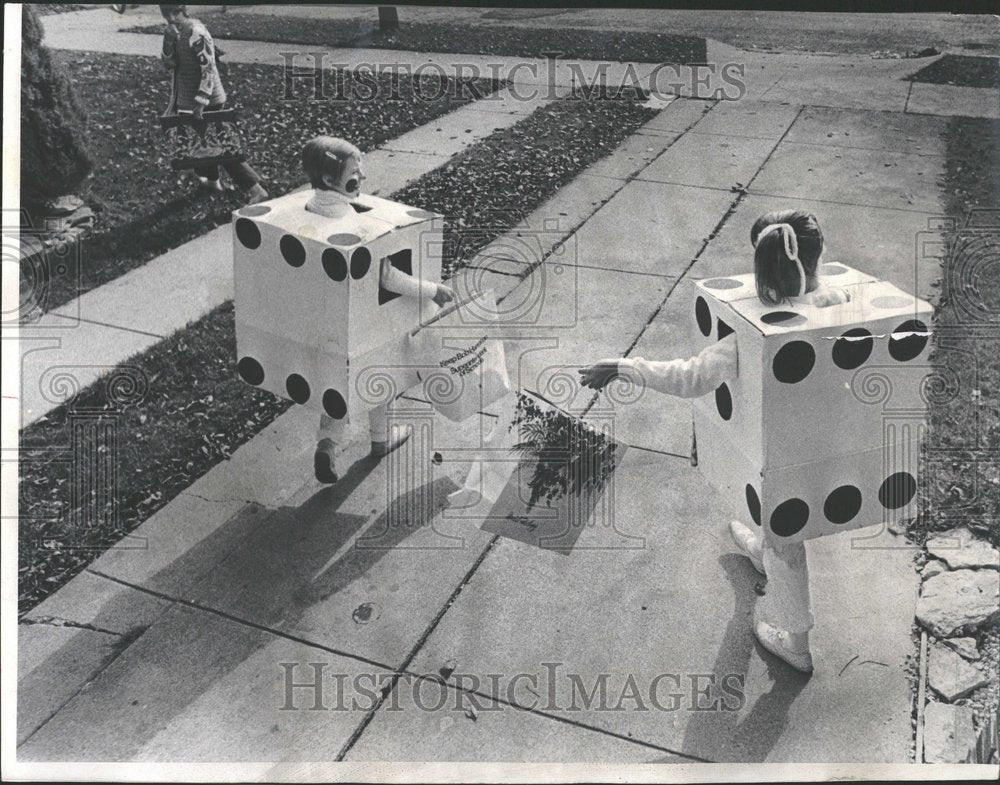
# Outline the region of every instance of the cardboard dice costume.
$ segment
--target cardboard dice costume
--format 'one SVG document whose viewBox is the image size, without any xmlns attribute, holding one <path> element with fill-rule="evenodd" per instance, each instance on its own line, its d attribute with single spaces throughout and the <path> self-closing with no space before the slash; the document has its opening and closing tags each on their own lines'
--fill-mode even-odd
<svg viewBox="0 0 1000 785">
<path fill-rule="evenodd" d="M 707 343 L 737 333 L 739 376 L 693 402 L 699 465 L 713 484 L 740 506 L 772 543 L 789 543 L 914 515 L 919 448 L 917 427 L 886 429 L 884 410 L 859 394 L 857 374 L 865 373 L 906 399 L 905 408 L 919 420 L 927 408 L 910 368 L 925 359 L 932 306 L 892 285 L 840 264 L 823 264 L 818 271 L 822 283 L 846 288 L 851 302 L 820 308 L 795 298 L 779 306 L 765 305 L 757 296 L 753 274 L 700 280 L 693 308 L 698 334 Z"/>
<path fill-rule="evenodd" d="M 331 219 L 305 209 L 314 191 L 304 190 L 261 204 L 246 207 L 234 213 L 234 274 L 238 371 L 243 381 L 340 420 L 381 403 L 365 392 L 364 370 L 376 368 L 390 376 L 398 393 L 419 382 L 416 371 L 408 357 L 408 332 L 421 322 L 421 298 L 401 297 L 380 287 L 380 263 L 385 258 L 400 271 L 431 281 L 440 280 L 443 219 L 440 215 L 369 195 L 356 195 L 344 216 Z"/>
</svg>

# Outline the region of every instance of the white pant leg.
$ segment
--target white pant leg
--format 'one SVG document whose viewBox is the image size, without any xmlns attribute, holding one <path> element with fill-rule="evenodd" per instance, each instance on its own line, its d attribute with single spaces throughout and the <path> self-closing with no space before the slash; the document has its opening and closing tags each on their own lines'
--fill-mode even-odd
<svg viewBox="0 0 1000 785">
<path fill-rule="evenodd" d="M 767 578 L 766 593 L 761 600 L 761 618 L 768 623 L 792 633 L 804 633 L 809 631 L 813 625 L 810 603 L 805 545 L 801 542 L 780 546 L 773 546 L 765 540 L 763 546 L 763 562 Z"/>
<path fill-rule="evenodd" d="M 345 438 L 349 423 L 347 418 L 338 420 L 321 413 L 319 426 L 316 437 L 318 441 L 322 439 L 329 439 L 335 444 L 341 444 Z M 385 441 L 387 437 L 387 418 L 389 404 L 387 403 L 369 410 L 368 415 L 370 432 L 372 441 Z"/>
</svg>

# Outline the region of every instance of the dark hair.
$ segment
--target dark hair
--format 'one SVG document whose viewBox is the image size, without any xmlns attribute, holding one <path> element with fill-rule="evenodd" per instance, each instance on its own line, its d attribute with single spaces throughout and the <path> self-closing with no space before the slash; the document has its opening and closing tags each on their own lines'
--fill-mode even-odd
<svg viewBox="0 0 1000 785">
<path fill-rule="evenodd" d="M 758 240 L 762 232 L 769 226 L 775 224 L 789 224 L 795 232 L 798 249 L 798 256 L 808 280 L 815 275 L 818 261 L 824 246 L 823 235 L 815 215 L 801 210 L 785 210 L 768 213 L 758 218 L 751 229 L 751 242 L 755 246 L 754 267 L 757 293 L 761 301 L 769 305 L 777 305 L 784 299 L 798 294 L 802 282 L 798 267 L 787 255 L 782 231 L 773 231 Z"/>
<path fill-rule="evenodd" d="M 181 13 L 186 16 L 188 12 L 186 4 L 160 4 L 159 7 L 161 14 L 165 17 L 174 13 Z"/>
<path fill-rule="evenodd" d="M 322 189 L 326 187 L 323 181 L 323 175 L 330 175 L 339 180 L 342 176 L 348 160 L 353 157 L 360 159 L 362 155 L 361 151 L 354 145 L 342 139 L 323 135 L 314 138 L 307 142 L 302 151 L 302 158 L 303 168 L 313 187 Z"/>
</svg>

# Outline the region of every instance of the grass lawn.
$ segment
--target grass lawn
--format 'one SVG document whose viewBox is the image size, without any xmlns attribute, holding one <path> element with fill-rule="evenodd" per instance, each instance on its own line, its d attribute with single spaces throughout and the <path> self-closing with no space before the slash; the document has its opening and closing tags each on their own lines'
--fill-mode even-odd
<svg viewBox="0 0 1000 785">
<path fill-rule="evenodd" d="M 444 53 L 514 56 L 540 58 L 550 53 L 559 53 L 562 58 L 686 64 L 706 62 L 706 40 L 702 37 L 652 32 L 492 25 L 486 26 L 455 23 L 431 23 L 407 21 L 391 34 L 380 33 L 373 18 L 339 19 L 312 19 L 256 14 L 216 14 L 206 21 L 214 37 L 336 47 L 363 47 Z M 149 25 L 130 28 L 131 32 L 162 33 L 162 25 Z"/>
<path fill-rule="evenodd" d="M 1000 544 L 1000 463 L 995 453 L 990 461 L 986 452 L 1000 445 L 1000 336 L 997 332 L 1000 316 L 1000 268 L 997 261 L 1000 240 L 1000 120 L 954 117 L 949 120 L 946 138 L 947 161 L 944 187 L 948 215 L 956 219 L 959 227 L 951 235 L 941 282 L 941 296 L 933 324 L 936 334 L 934 361 L 943 378 L 955 377 L 958 383 L 954 397 L 942 396 L 930 402 L 930 431 L 925 448 L 925 459 L 930 470 L 925 473 L 924 503 L 917 536 L 966 524 L 996 544 Z"/>
<path fill-rule="evenodd" d="M 25 613 L 64 583 L 280 415 L 291 404 L 242 383 L 236 375 L 233 309 L 231 301 L 118 367 L 132 367 L 137 378 L 146 380 L 146 389 L 134 402 L 115 409 L 110 402 L 115 386 L 107 377 L 97 381 L 72 400 L 20 432 L 19 609 Z M 629 100 L 563 100 L 541 108 L 511 127 L 481 140 L 445 166 L 429 173 L 392 196 L 398 200 L 447 215 L 446 268 L 454 270 L 495 237 L 516 224 L 589 164 L 603 157 L 656 113 Z M 102 499 L 101 489 L 90 486 L 93 472 L 81 467 L 82 456 L 96 454 L 111 448 L 117 480 L 112 498 Z M 116 448 L 109 447 L 98 426 L 114 423 Z M 79 428 L 83 414 L 88 427 Z"/>
<path fill-rule="evenodd" d="M 51 279 L 43 309 L 52 309 L 229 220 L 231 211 L 246 201 L 241 191 L 211 194 L 195 190 L 192 174 L 171 171 L 158 119 L 167 106 L 170 78 L 158 58 L 106 54 L 54 52 L 55 59 L 65 65 L 88 115 L 89 146 L 96 166 L 81 196 L 97 213 L 95 232 L 84 241 L 81 272 Z M 285 99 L 281 67 L 255 64 L 230 64 L 226 84 L 230 91 L 230 103 L 242 109 L 251 162 L 272 194 L 285 193 L 305 181 L 298 156 L 305 141 L 318 134 L 344 136 L 365 152 L 497 88 L 492 80 L 465 80 L 442 87 L 439 77 L 431 73 L 416 80 L 402 74 L 392 88 L 399 100 L 366 100 L 360 91 L 342 91 L 348 97 L 334 101 L 307 95 L 304 80 L 296 81 L 297 97 Z M 338 96 L 337 79 L 351 78 L 343 72 L 327 72 L 325 95 Z M 383 95 L 389 95 L 389 74 L 377 77 L 385 82 Z"/>
<path fill-rule="evenodd" d="M 935 347 L 932 360 L 945 384 L 930 396 L 928 436 L 924 446 L 920 514 L 908 534 L 920 544 L 931 534 L 964 525 L 995 546 L 1000 544 L 1000 458 L 996 451 L 1000 442 L 1000 214 L 1000 120 L 956 117 L 949 119 L 946 135 L 947 162 L 944 189 L 948 215 L 957 219 L 957 229 L 949 235 L 941 282 L 941 295 L 934 319 Z M 990 676 L 990 684 L 955 702 L 973 708 L 978 732 L 982 731 L 989 717 L 996 717 L 1000 700 L 1000 624 L 995 624 L 977 633 L 981 662 L 973 663 Z"/>
</svg>

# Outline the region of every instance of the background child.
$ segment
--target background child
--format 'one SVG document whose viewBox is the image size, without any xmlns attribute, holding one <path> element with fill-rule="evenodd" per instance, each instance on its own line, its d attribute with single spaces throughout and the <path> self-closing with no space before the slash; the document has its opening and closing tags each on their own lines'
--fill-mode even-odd
<svg viewBox="0 0 1000 785">
<path fill-rule="evenodd" d="M 218 111 L 225 107 L 227 96 L 218 72 L 214 43 L 209 32 L 203 23 L 187 14 L 187 5 L 160 4 L 159 8 L 168 25 L 163 38 L 161 60 L 173 73 L 170 101 L 166 114 L 191 114 L 200 118 L 205 110 Z M 256 172 L 245 162 L 225 164 L 227 171 L 237 185 L 248 193 L 250 205 L 269 198 Z M 194 169 L 202 184 L 219 191 L 223 191 L 217 166 Z"/>
<path fill-rule="evenodd" d="M 319 136 L 306 143 L 302 155 L 303 167 L 315 191 L 306 206 L 307 210 L 330 218 L 341 218 L 355 214 L 350 202 L 359 196 L 364 178 L 361 150 L 345 140 L 327 136 Z M 383 258 L 380 265 L 380 285 L 389 291 L 404 296 L 419 297 L 440 307 L 454 299 L 454 291 L 440 283 L 418 279 L 393 267 L 388 258 Z M 337 482 L 334 457 L 337 444 L 342 441 L 347 423 L 322 414 L 314 457 L 315 478 L 324 484 Z M 369 422 L 372 456 L 381 458 L 406 441 L 410 433 L 387 433 L 388 402 L 369 411 Z"/>
<path fill-rule="evenodd" d="M 750 559 L 754 567 L 768 577 L 767 594 L 755 608 L 754 632 L 763 647 L 800 671 L 810 673 L 813 668 L 808 635 L 813 623 L 809 607 L 808 575 L 804 544 L 771 545 L 756 531 L 738 521 L 731 521 L 730 531 L 736 544 Z M 756 221 L 751 230 L 751 241 L 755 248 L 754 269 L 757 293 L 764 303 L 775 305 L 792 296 L 822 308 L 850 300 L 847 290 L 822 286 L 816 273 L 824 247 L 823 236 L 815 216 L 802 211 L 789 210 L 765 214 Z M 650 362 L 641 358 L 606 359 L 579 369 L 582 385 L 600 390 L 618 376 L 666 394 L 688 398 L 708 394 L 724 383 L 739 376 L 737 334 L 732 333 L 692 358 Z"/>
</svg>

